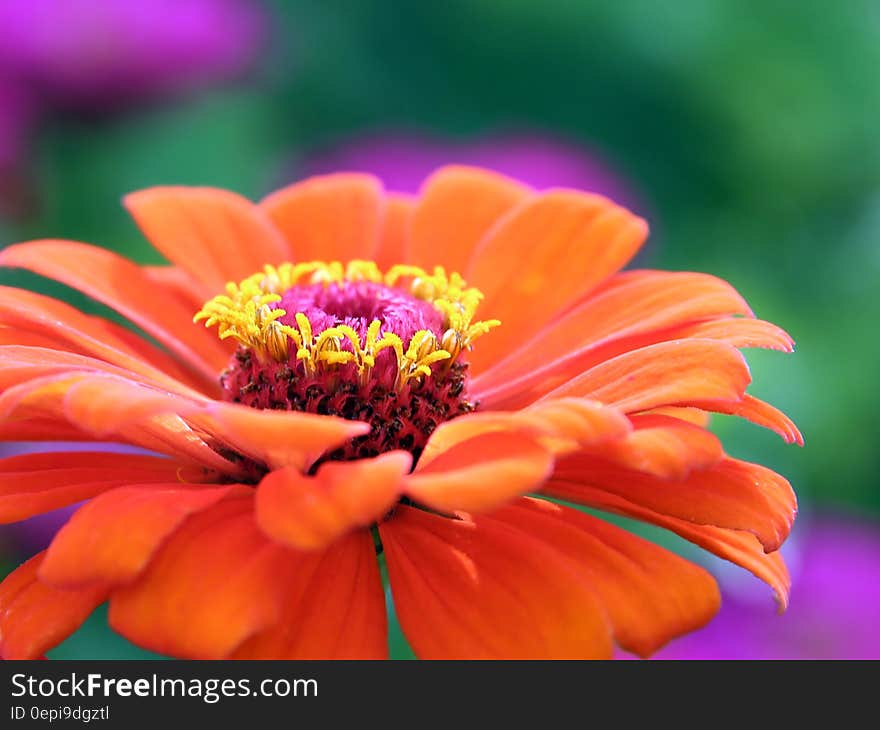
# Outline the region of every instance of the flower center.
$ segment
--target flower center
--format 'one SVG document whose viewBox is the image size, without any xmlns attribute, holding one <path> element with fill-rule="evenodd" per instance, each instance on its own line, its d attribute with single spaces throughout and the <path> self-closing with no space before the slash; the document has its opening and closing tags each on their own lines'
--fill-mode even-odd
<svg viewBox="0 0 880 730">
<path fill-rule="evenodd" d="M 448 274 L 438 266 L 431 275 L 418 267 L 394 266 L 384 275 L 373 262 L 353 261 L 348 264 L 319 262 L 270 266 L 239 283 L 228 283 L 226 293 L 209 300 L 194 319 L 217 327 L 220 338 L 234 338 L 240 345 L 220 379 L 225 399 L 260 409 L 294 410 L 369 422 L 371 430 L 318 460 L 366 458 L 395 449 L 409 450 L 417 460 L 433 430 L 441 423 L 474 410 L 477 406 L 467 399 L 467 363 L 464 357 L 475 339 L 499 324 L 498 320 L 474 321 L 474 314 L 483 294 L 467 285 L 458 273 Z M 265 467 L 247 464 L 257 478 Z"/>
</svg>

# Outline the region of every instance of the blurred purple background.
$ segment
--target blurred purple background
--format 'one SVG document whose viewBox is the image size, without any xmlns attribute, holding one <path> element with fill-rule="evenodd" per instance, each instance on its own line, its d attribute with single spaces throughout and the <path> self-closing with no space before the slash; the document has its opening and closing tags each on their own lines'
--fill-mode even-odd
<svg viewBox="0 0 880 730">
<path fill-rule="evenodd" d="M 631 183 L 626 182 L 596 151 L 587 150 L 583 145 L 547 134 L 501 132 L 474 139 L 460 140 L 409 131 L 388 131 L 342 140 L 307 155 L 298 168 L 303 175 L 322 174 L 342 170 L 369 172 L 381 178 L 389 190 L 416 193 L 426 177 L 437 168 L 449 164 L 463 164 L 490 168 L 540 189 L 566 187 L 600 193 L 637 211 L 642 207 Z"/>
<path fill-rule="evenodd" d="M 750 576 L 727 569 L 720 572 L 723 600 L 720 614 L 706 628 L 676 640 L 655 655 L 656 659 L 880 659 L 880 635 L 877 630 L 877 611 L 880 599 L 880 524 L 852 516 L 822 515 L 813 519 L 805 518 L 783 549 L 792 577 L 791 603 L 785 614 L 773 616 L 767 587 Z"/>
</svg>

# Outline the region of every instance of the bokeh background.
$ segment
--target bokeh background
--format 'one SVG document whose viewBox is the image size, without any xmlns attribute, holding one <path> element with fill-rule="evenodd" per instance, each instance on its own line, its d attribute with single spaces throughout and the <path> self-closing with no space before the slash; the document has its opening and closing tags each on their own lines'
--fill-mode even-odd
<svg viewBox="0 0 880 730">
<path fill-rule="evenodd" d="M 770 432 L 720 416 L 712 422 L 733 455 L 769 465 L 792 480 L 800 496 L 801 514 L 785 551 L 795 580 L 790 611 L 777 617 L 768 590 L 741 570 L 712 561 L 726 596 L 721 615 L 710 627 L 669 645 L 659 657 L 880 658 L 876 610 L 880 596 L 880 454 L 877 423 L 880 401 L 880 8 L 873 0 L 741 2 L 737 0 L 574 2 L 562 0 L 447 0 L 443 3 L 221 0 L 0 0 L 0 245 L 43 236 L 95 242 L 146 263 L 160 261 L 119 206 L 122 193 L 154 184 L 198 184 L 228 187 L 253 198 L 309 174 L 344 168 L 378 172 L 394 189 L 413 190 L 431 168 L 450 161 L 489 165 L 539 186 L 563 185 L 603 191 L 648 218 L 653 232 L 638 266 L 712 272 L 733 282 L 759 316 L 784 326 L 798 342 L 795 356 L 749 350 L 755 392 L 791 414 L 805 434 L 806 448 L 787 446 Z M 109 632 L 98 614 L 50 656 L 61 658 L 136 658 L 150 656 Z M 22 525 L 0 527 L 0 575 L 40 548 L 59 521 L 58 515 Z M 22 272 L 0 271 L 0 284 L 28 287 L 64 297 L 90 312 L 106 312 L 76 293 Z M 393 655 L 411 655 L 392 621 Z M 688 549 L 664 535 L 650 534 L 676 550 Z"/>
</svg>

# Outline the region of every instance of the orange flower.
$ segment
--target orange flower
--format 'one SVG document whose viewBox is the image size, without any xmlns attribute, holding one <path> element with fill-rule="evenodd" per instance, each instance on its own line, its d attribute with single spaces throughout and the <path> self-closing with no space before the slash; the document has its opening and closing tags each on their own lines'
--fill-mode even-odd
<svg viewBox="0 0 880 730">
<path fill-rule="evenodd" d="M 614 643 L 642 655 L 710 620 L 720 604 L 716 584 L 704 569 L 557 499 L 657 524 L 761 577 L 786 605 L 789 578 L 778 551 L 797 512 L 788 481 L 765 468 L 726 456 L 706 425 L 708 412 L 737 414 L 800 443 L 798 429 L 781 412 L 745 393 L 750 373 L 737 347 L 793 348 L 785 332 L 754 317 L 743 299 L 724 281 L 699 273 L 620 272 L 647 235 L 645 222 L 599 196 L 560 189 L 539 193 L 488 171 L 450 166 L 430 176 L 417 199 L 386 193 L 370 175 L 342 174 L 305 180 L 254 204 L 232 193 L 204 188 L 154 188 L 128 196 L 125 206 L 171 266 L 140 266 L 106 250 L 80 243 L 44 240 L 8 247 L 0 261 L 62 282 L 113 308 L 149 338 L 44 296 L 11 288 L 0 289 L 0 437 L 10 439 L 94 440 L 95 452 L 28 454 L 0 460 L 0 518 L 8 522 L 85 500 L 48 549 L 19 567 L 0 585 L 0 651 L 5 658 L 37 658 L 71 633 L 97 605 L 108 600 L 110 625 L 134 643 L 163 654 L 191 658 L 383 657 L 387 655 L 386 609 L 377 553 L 382 553 L 401 626 L 419 657 L 609 657 Z M 101 440 L 131 443 L 158 454 L 137 456 L 101 451 Z"/>
</svg>

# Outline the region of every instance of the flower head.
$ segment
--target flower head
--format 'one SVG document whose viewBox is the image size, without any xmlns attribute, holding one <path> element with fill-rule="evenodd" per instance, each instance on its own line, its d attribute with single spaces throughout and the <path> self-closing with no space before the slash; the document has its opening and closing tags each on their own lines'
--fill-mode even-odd
<svg viewBox="0 0 880 730">
<path fill-rule="evenodd" d="M 87 244 L 59 241 L 22 243 L 2 251 L 0 264 L 21 267 L 63 282 L 110 306 L 150 336 L 150 340 L 49 298 L 12 288 L 1 289 L 0 434 L 6 438 L 113 440 L 156 453 L 31 453 L 0 460 L 0 518 L 9 522 L 87 499 L 49 545 L 0 584 L 0 653 L 6 657 L 37 657 L 69 634 L 100 602 L 109 601 L 112 628 L 143 647 L 176 657 L 381 657 L 387 655 L 386 614 L 377 553 L 382 554 L 403 631 L 421 657 L 606 657 L 614 644 L 643 655 L 710 620 L 719 607 L 718 586 L 704 569 L 560 500 L 658 524 L 762 577 L 785 605 L 789 578 L 777 551 L 795 519 L 795 498 L 786 480 L 763 467 L 731 458 L 705 426 L 709 411 L 741 415 L 798 442 L 800 435 L 783 413 L 745 393 L 750 374 L 737 348 L 755 346 L 791 350 L 790 337 L 755 317 L 727 283 L 705 274 L 621 270 L 646 238 L 646 222 L 600 196 L 559 189 L 538 193 L 508 178 L 476 168 L 446 167 L 431 175 L 417 197 L 389 193 L 370 175 L 342 174 L 307 179 L 254 204 L 229 192 L 203 188 L 155 188 L 130 195 L 125 203 L 146 235 L 172 264 L 147 268 Z"/>
<path fill-rule="evenodd" d="M 460 356 L 473 347 L 473 341 L 500 323 L 496 320 L 474 321 L 481 294 L 455 273 L 450 276 L 439 266 L 431 275 L 419 267 L 398 265 L 383 274 L 373 262 L 359 261 L 326 263 L 317 261 L 270 266 L 237 284 L 228 284 L 226 294 L 212 298 L 194 318 L 218 327 L 220 339 L 234 338 L 240 346 L 220 381 L 227 400 L 260 409 L 294 410 L 368 422 L 371 430 L 326 455 L 330 460 L 371 457 L 399 448 L 419 457 L 429 437 L 440 423 L 474 410 L 465 393 L 467 364 Z M 251 464 L 253 468 L 265 471 L 265 465 Z"/>
</svg>

